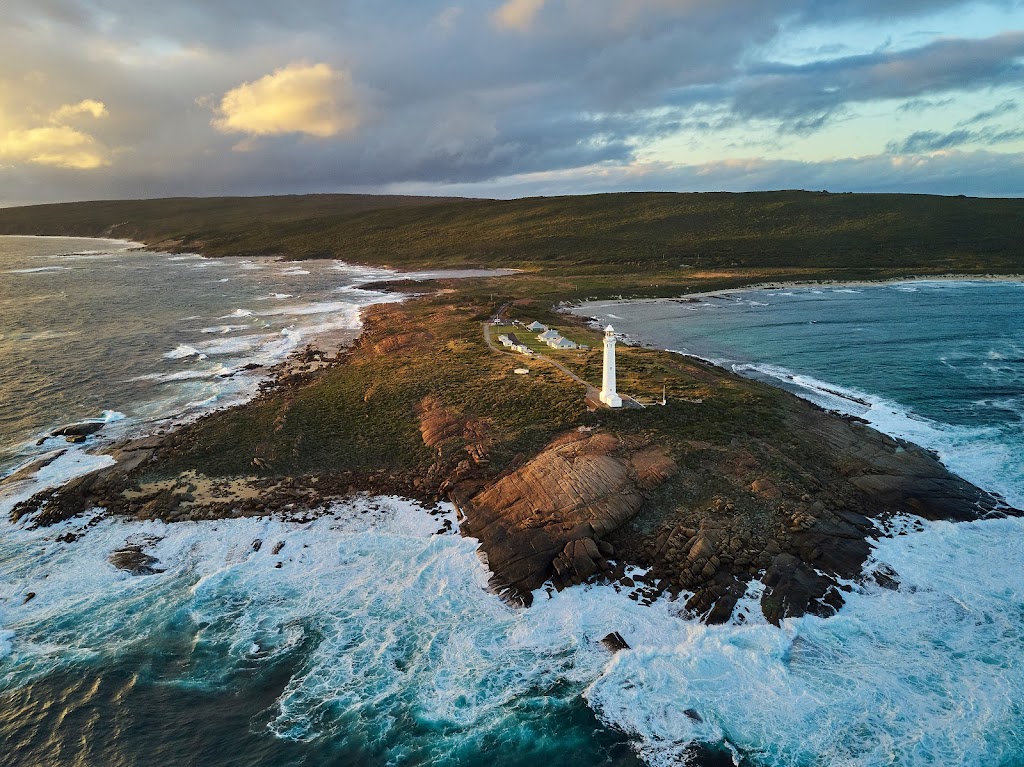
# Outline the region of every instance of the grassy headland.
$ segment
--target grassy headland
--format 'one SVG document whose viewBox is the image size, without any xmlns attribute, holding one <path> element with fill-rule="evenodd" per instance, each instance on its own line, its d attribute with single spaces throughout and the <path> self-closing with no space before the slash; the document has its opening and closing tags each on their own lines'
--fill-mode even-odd
<svg viewBox="0 0 1024 767">
<path fill-rule="evenodd" d="M 602 291 L 605 275 L 613 276 L 619 290 L 659 292 L 693 282 L 726 281 L 749 274 L 865 278 L 878 274 L 1024 272 L 1024 200 L 786 191 L 757 193 L 632 193 L 508 200 L 486 200 L 322 195 L 258 198 L 187 198 L 160 200 L 87 202 L 0 209 L 0 234 L 37 234 L 122 237 L 142 241 L 152 246 L 207 255 L 277 256 L 292 259 L 330 257 L 363 264 L 386 264 L 399 268 L 450 266 L 514 266 L 565 279 L 563 287 L 572 293 Z"/>
<path fill-rule="evenodd" d="M 424 298 L 369 310 L 363 335 L 340 363 L 310 376 L 291 377 L 247 405 L 213 414 L 159 442 L 134 449 L 145 454 L 16 510 L 53 520 L 95 503 L 132 516 L 188 519 L 291 509 L 361 490 L 458 500 L 494 562 L 510 561 L 504 584 L 528 591 L 550 576 L 563 585 L 592 575 L 598 553 L 651 567 L 660 591 L 692 592 L 691 609 L 716 620 L 725 619 L 749 580 L 763 575 L 768 586 L 763 603 L 769 617 L 829 610 L 842 602 L 840 578 L 854 578 L 867 555 L 873 517 L 910 508 L 925 516 L 964 519 L 996 502 L 943 470 L 931 457 L 771 388 L 666 352 L 626 348 L 620 352 L 620 390 L 650 400 L 668 392 L 669 405 L 640 410 L 587 410 L 580 384 L 541 360 L 528 362 L 529 376 L 512 373 L 525 359 L 486 346 L 481 324 L 504 304 L 507 317 L 553 323 L 594 350 L 549 353 L 583 379 L 599 384 L 600 338 L 580 320 L 553 312 L 555 302 L 599 296 L 665 296 L 771 280 L 878 279 L 915 274 L 1024 273 L 1024 200 L 781 192 L 746 194 L 624 194 L 506 201 L 363 198 L 343 196 L 79 203 L 0 210 L 0 233 L 112 236 L 141 240 L 149 246 L 221 256 L 327 257 L 402 268 L 512 266 L 523 270 L 515 276 L 434 283 Z M 196 490 L 206 480 L 222 484 L 214 493 Z"/>
</svg>

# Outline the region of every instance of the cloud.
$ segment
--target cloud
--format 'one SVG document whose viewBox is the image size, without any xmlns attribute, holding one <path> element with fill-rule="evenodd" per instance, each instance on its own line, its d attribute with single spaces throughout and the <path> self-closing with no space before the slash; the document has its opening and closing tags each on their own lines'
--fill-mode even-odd
<svg viewBox="0 0 1024 767">
<path fill-rule="evenodd" d="M 83 115 L 88 115 L 96 119 L 108 116 L 108 112 L 105 105 L 101 102 L 91 99 L 87 99 L 74 104 L 63 105 L 50 115 L 50 123 L 61 124 L 72 118 Z"/>
<path fill-rule="evenodd" d="M 915 132 L 901 141 L 892 141 L 887 144 L 887 151 L 891 154 L 917 154 L 934 152 L 970 144 L 982 144 L 988 146 L 1024 139 L 1024 129 L 1001 130 L 988 127 L 981 130 L 960 129 L 948 132 L 941 132 L 928 130 Z"/>
<path fill-rule="evenodd" d="M 311 0 L 289 5 L 276 0 L 179 0 L 159 7 L 134 0 L 3 0 L 5 24 L 0 29 L 0 141 L 14 130 L 0 170 L 0 199 L 39 200 L 193 194 L 242 194 L 386 189 L 407 183 L 427 192 L 461 183 L 483 194 L 521 182 L 525 194 L 544 188 L 543 174 L 573 179 L 564 191 L 589 189 L 589 174 L 632 184 L 640 161 L 745 156 L 804 158 L 833 152 L 885 154 L 885 145 L 924 130 L 977 129 L 1000 121 L 955 124 L 1017 95 L 1022 82 L 1020 32 L 993 34 L 1018 25 L 1011 13 L 1021 0 L 911 0 L 489 0 L 473 3 L 456 0 Z M 652 184 L 761 183 L 759 166 L 749 165 L 749 175 L 715 166 L 704 175 L 676 172 L 641 176 Z M 819 166 L 796 165 L 769 176 L 780 184 L 818 183 Z M 87 156 L 111 169 L 82 173 Z M 105 118 L 81 101 L 84 93 L 104 106 Z M 824 132 L 806 145 L 790 131 Z M 879 185 L 886 184 L 892 167 L 881 163 Z M 28 134 L 40 128 L 67 128 L 58 134 Z M 1003 142 L 996 147 L 1010 155 L 1019 145 Z"/>
<path fill-rule="evenodd" d="M 227 92 L 221 100 L 219 107 L 220 116 L 211 122 L 222 133 L 242 133 L 254 136 L 265 136 L 297 133 L 322 138 L 353 133 L 361 124 L 362 112 L 350 72 L 346 70 L 335 70 L 325 63 L 311 64 L 295 62 L 255 81 L 245 83 Z"/>
<path fill-rule="evenodd" d="M 523 32 L 528 31 L 532 26 L 536 17 L 545 6 L 547 0 L 509 0 L 499 7 L 492 16 L 493 22 L 499 29 L 512 30 Z"/>
<path fill-rule="evenodd" d="M 88 170 L 110 165 L 110 153 L 93 135 L 65 124 L 77 116 L 87 116 L 98 119 L 109 115 L 104 104 L 96 100 L 86 99 L 77 103 L 63 105 L 50 114 L 47 125 L 43 126 L 11 128 L 0 133 L 0 161 L 11 163 L 26 163 L 78 170 Z"/>
<path fill-rule="evenodd" d="M 958 123 L 958 127 L 962 127 L 985 122 L 994 118 L 1003 116 L 1010 113 L 1018 110 L 1019 106 L 1014 100 L 1007 100 L 990 109 L 981 111 L 969 118 Z"/>
<path fill-rule="evenodd" d="M 748 117 L 780 119 L 788 129 L 800 132 L 807 128 L 816 129 L 849 104 L 894 99 L 917 99 L 932 94 L 962 91 L 982 86 L 1009 85 L 1024 80 L 1024 32 L 1009 32 L 983 39 L 942 39 L 914 49 L 895 52 L 886 51 L 796 65 L 764 63 L 751 67 L 746 78 L 738 87 L 734 102 L 736 113 Z"/>
<path fill-rule="evenodd" d="M 69 169 L 86 170 L 98 168 L 109 164 L 108 153 L 96 139 L 88 134 L 67 126 L 48 126 L 19 130 L 11 130 L 0 136 L 0 159 L 15 163 L 31 163 Z"/>
<path fill-rule="evenodd" d="M 506 178 L 495 184 L 458 184 L 434 186 L 403 184 L 387 187 L 386 191 L 396 193 L 509 198 L 534 195 L 548 196 L 626 191 L 730 191 L 735 192 L 789 189 L 826 190 L 833 192 L 875 192 L 1012 197 L 1024 196 L 1024 153 L 967 152 L 948 151 L 913 157 L 896 157 L 882 154 L 815 162 L 748 157 L 693 164 L 662 162 L 636 162 L 625 165 L 598 165 L 555 172 L 541 172 Z"/>
</svg>

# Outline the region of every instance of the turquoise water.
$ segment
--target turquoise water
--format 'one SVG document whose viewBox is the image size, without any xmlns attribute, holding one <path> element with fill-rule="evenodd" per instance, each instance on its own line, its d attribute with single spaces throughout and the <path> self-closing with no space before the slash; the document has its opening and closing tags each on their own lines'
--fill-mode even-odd
<svg viewBox="0 0 1024 767">
<path fill-rule="evenodd" d="M 692 742 L 716 744 L 747 766 L 1012 765 L 1024 764 L 1024 522 L 1008 519 L 961 525 L 897 520 L 894 536 L 878 541 L 870 566 L 893 567 L 903 584 L 897 592 L 858 582 L 837 617 L 792 619 L 775 628 L 759 617 L 755 583 L 730 624 L 710 628 L 681 618 L 681 601 L 642 606 L 610 587 L 575 588 L 550 597 L 541 591 L 528 611 L 508 606 L 485 589 L 488 574 L 472 539 L 439 532 L 455 512 L 445 505 L 432 513 L 406 500 L 357 498 L 308 523 L 259 518 L 173 524 L 126 522 L 91 514 L 41 531 L 6 522 L 11 504 L 37 489 L 103 464 L 105 458 L 75 447 L 30 481 L 0 494 L 0 760 L 5 765 L 283 765 L 684 764 Z M 919 295 L 891 286 L 856 293 L 749 292 L 698 304 L 639 304 L 590 308 L 621 330 L 710 357 L 915 436 L 972 479 L 1018 503 L 1024 492 L 1019 464 L 1021 379 L 1016 320 L 1024 293 L 1018 285 L 913 286 Z M 151 267 L 154 280 L 173 267 L 190 276 L 165 281 L 156 316 L 197 317 L 167 330 L 143 311 L 135 319 L 160 333 L 159 342 L 127 346 L 137 376 L 205 372 L 213 364 L 241 365 L 247 356 L 202 345 L 239 336 L 258 353 L 265 343 L 317 324 L 358 320 L 349 307 L 319 312 L 330 297 L 346 302 L 361 280 L 326 263 L 286 276 L 284 264 L 221 264 L 190 269 L 164 256 Z M 32 404 L 38 420 L 7 432 L 15 452 L 64 415 L 65 397 L 83 397 L 74 418 L 114 411 L 125 415 L 108 428 L 145 428 L 155 413 L 187 418 L 195 394 L 178 386 L 208 386 L 205 399 L 244 397 L 244 386 L 219 377 L 146 379 L 132 398 L 99 366 L 83 393 L 58 393 L 60 407 L 47 405 L 47 388 Z M 133 577 L 108 564 L 110 551 L 135 544 L 159 561 L 159 573 Z M 197 298 L 224 277 L 248 285 L 249 272 L 262 282 L 230 297 Z M 67 305 L 43 299 L 33 311 L 55 328 L 73 314 Z M 297 300 L 275 298 L 277 279 L 307 279 Z M 612 656 L 597 641 L 611 631 L 621 632 L 632 648 Z M 86 304 L 92 295 L 66 280 L 62 290 Z M 205 334 L 202 329 L 261 321 L 271 324 Z M 17 388 L 18 365 L 6 366 L 7 386 Z M 2 274 L 0 286 L 16 309 L 15 290 Z M 286 320 L 262 307 L 294 306 Z M 872 340 L 859 342 L 856 327 L 871 327 Z M 176 312 L 180 300 L 194 303 L 189 313 Z"/>
</svg>

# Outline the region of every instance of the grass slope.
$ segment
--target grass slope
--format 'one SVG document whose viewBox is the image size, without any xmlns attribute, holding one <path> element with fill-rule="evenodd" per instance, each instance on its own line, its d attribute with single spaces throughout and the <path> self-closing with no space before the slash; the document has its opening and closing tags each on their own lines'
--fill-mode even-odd
<svg viewBox="0 0 1024 767">
<path fill-rule="evenodd" d="M 1024 200 L 902 195 L 784 191 L 749 193 L 628 193 L 512 200 L 465 200 L 337 195 L 249 198 L 208 198 L 72 203 L 0 210 L 0 234 L 104 235 L 133 238 L 176 250 L 197 250 L 208 255 L 276 255 L 288 258 L 329 257 L 355 262 L 410 267 L 429 265 L 531 265 L 567 275 L 669 273 L 689 268 L 833 269 L 1024 272 Z"/>
</svg>

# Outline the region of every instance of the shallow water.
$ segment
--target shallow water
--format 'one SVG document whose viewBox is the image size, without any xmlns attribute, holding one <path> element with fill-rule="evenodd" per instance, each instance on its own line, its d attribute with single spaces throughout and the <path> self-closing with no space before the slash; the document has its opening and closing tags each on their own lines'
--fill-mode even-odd
<svg viewBox="0 0 1024 767">
<path fill-rule="evenodd" d="M 452 509 L 429 511 L 402 499 L 357 499 L 316 520 L 244 519 L 170 525 L 83 517 L 38 531 L 0 521 L 0 739 L 7 745 L 3 764 L 397 765 L 554 764 L 680 764 L 692 740 L 724 745 L 743 765 L 1017 765 L 1023 763 L 1024 615 L 1024 523 L 1010 519 L 959 525 L 898 520 L 897 535 L 878 541 L 873 560 L 897 570 L 902 586 L 897 592 L 857 583 L 839 616 L 788 620 L 778 629 L 759 617 L 755 583 L 729 625 L 708 627 L 680 618 L 681 604 L 662 600 L 647 608 L 609 587 L 574 588 L 552 596 L 541 590 L 529 610 L 512 609 L 486 590 L 487 574 L 473 540 L 440 531 Z M 847 324 L 822 320 L 856 316 L 853 305 L 787 303 L 791 296 L 755 293 L 710 303 L 706 316 L 736 329 L 764 359 L 745 352 L 736 338 L 693 332 L 703 315 L 691 305 L 669 305 L 679 316 L 651 315 L 650 305 L 603 308 L 619 330 L 687 325 L 664 345 L 680 348 L 705 337 L 704 355 L 722 358 L 835 406 L 858 411 L 893 431 L 908 430 L 974 480 L 1013 499 L 1024 498 L 1024 479 L 1014 463 L 1021 425 L 976 403 L 1022 398 L 1017 357 L 985 374 L 984 360 L 1000 343 L 1017 343 L 1013 325 L 977 322 L 970 334 L 946 333 L 959 363 L 937 365 L 974 382 L 971 387 L 911 369 L 929 343 L 856 344 Z M 199 312 L 193 335 L 166 338 L 140 373 L 191 371 L 198 355 L 161 356 L 203 341 L 203 328 L 247 323 L 223 310 Z M 0 498 L 1 521 L 17 498 L 108 460 L 75 449 L 48 466 L 36 481 Z M 107 555 L 127 543 L 138 544 L 159 561 L 157 574 L 133 577 L 109 565 Z M 902 339 L 927 337 L 938 313 L 911 304 L 894 315 Z M 1015 312 L 1013 285 L 963 289 L 974 302 Z M 802 323 L 824 334 L 791 346 L 806 357 L 784 359 L 779 350 Z M 883 387 L 889 357 L 901 361 L 903 394 Z M 621 632 L 632 648 L 612 656 L 597 641 L 611 631 Z M 915 375 L 932 410 L 908 401 Z M 872 317 L 906 296 L 898 292 L 864 313 Z M 130 403 L 106 398 L 101 407 L 133 413 Z M 935 301 L 953 301 L 964 292 L 933 293 Z M 228 308 L 259 311 L 253 302 L 236 302 Z M 330 299 L 306 293 L 306 306 Z"/>
</svg>

